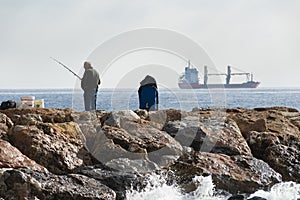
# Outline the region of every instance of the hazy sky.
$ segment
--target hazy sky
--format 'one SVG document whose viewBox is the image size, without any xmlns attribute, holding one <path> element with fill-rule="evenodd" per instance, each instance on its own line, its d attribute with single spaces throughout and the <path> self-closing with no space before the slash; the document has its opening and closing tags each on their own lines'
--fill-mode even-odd
<svg viewBox="0 0 300 200">
<path fill-rule="evenodd" d="M 74 70 L 78 74 L 82 75 L 82 64 L 97 47 L 112 37 L 124 32 L 145 27 L 153 27 L 171 30 L 187 36 L 202 46 L 219 69 L 225 71 L 228 64 L 248 72 L 253 72 L 255 80 L 261 81 L 261 87 L 300 87 L 300 0 L 188 0 L 154 0 L 150 1 L 142 0 L 40 0 L 0 0 L 0 23 L 1 27 L 0 38 L 0 67 L 1 71 L 0 88 L 71 88 L 75 86 L 76 77 L 51 60 L 50 56 L 57 58 Z M 103 87 L 115 87 L 106 78 Z M 119 78 L 112 76 L 112 82 Z"/>
</svg>

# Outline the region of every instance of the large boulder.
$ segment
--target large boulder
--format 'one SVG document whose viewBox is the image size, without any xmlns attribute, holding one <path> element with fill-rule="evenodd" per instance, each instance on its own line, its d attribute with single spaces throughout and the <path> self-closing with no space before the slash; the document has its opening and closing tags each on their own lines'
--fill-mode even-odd
<svg viewBox="0 0 300 200">
<path fill-rule="evenodd" d="M 151 161 L 161 166 L 165 166 L 176 159 L 181 155 L 182 149 L 181 145 L 165 132 L 158 129 L 152 126 L 151 122 L 142 119 L 135 113 L 131 111 L 114 111 L 105 116 L 101 119 L 103 126 L 98 121 L 96 116 L 86 117 L 86 120 L 78 120 L 79 125 L 84 136 L 85 136 L 84 140 L 87 147 L 94 157 L 98 159 L 100 162 L 105 163 L 109 162 L 114 159 L 124 158 L 128 158 L 132 160 L 142 159 L 143 160 Z"/>
<path fill-rule="evenodd" d="M 250 148 L 252 149 L 254 156 L 267 162 L 273 169 L 282 174 L 283 180 L 288 181 L 292 181 L 299 182 L 300 178 L 300 161 L 299 163 L 300 157 L 300 139 L 292 137 L 290 139 L 290 145 L 286 145 L 282 144 L 279 138 L 275 133 L 269 132 L 257 132 L 253 131 L 250 132 L 251 138 L 248 139 Z"/>
<path fill-rule="evenodd" d="M 151 111 L 148 113 L 148 117 L 147 119 L 150 123 L 153 126 L 158 129 L 163 129 L 164 126 L 169 122 L 171 122 L 181 120 L 182 117 L 187 116 L 187 112 L 173 109 L 170 109 L 166 110 Z"/>
<path fill-rule="evenodd" d="M 252 156 L 251 151 L 241 133 L 237 125 L 233 120 L 227 119 L 220 117 L 213 118 L 211 115 L 199 117 L 200 116 L 191 116 L 185 117 L 180 121 L 171 121 L 166 124 L 163 129 L 167 132 L 183 145 L 186 146 L 191 146 L 197 151 L 201 150 L 202 151 L 217 153 L 220 153 L 228 155 L 245 155 Z"/>
<path fill-rule="evenodd" d="M 182 149 L 181 145 L 169 135 L 165 132 L 157 129 L 150 125 L 150 122 L 144 121 L 141 123 L 129 121 L 123 122 L 122 129 L 125 131 L 121 131 L 122 133 L 118 135 L 116 134 L 111 134 L 111 128 L 105 126 L 103 129 L 108 138 L 112 139 L 116 143 L 123 147 L 128 151 L 133 152 L 140 151 L 140 149 L 145 149 L 147 153 L 148 158 L 152 161 L 156 163 L 161 166 L 166 166 L 171 162 L 175 160 L 181 155 Z"/>
<path fill-rule="evenodd" d="M 34 161 L 30 159 L 26 156 L 21 153 L 18 149 L 13 146 L 8 142 L 0 139 L 0 168 L 26 168 L 34 170 L 47 172 L 47 169 L 42 166 L 38 164 Z"/>
<path fill-rule="evenodd" d="M 272 107 L 270 108 L 243 109 L 227 109 L 228 117 L 232 119 L 236 122 L 238 126 L 245 138 L 249 138 L 249 134 L 251 131 L 264 132 L 270 132 L 274 133 L 279 136 L 284 144 L 287 144 L 288 141 L 285 140 L 285 138 L 289 139 L 289 136 L 300 137 L 299 127 L 296 126 L 299 121 L 300 113 L 295 109 L 283 107 Z"/>
<path fill-rule="evenodd" d="M 228 114 L 231 119 L 235 120 L 238 125 L 248 144 L 251 149 L 252 153 L 255 157 L 263 160 L 269 164 L 273 169 L 282 174 L 283 181 L 291 181 L 300 182 L 300 165 L 299 161 L 300 149 L 300 133 L 299 129 L 300 119 L 300 114 L 296 109 L 281 107 L 272 107 L 270 108 L 242 109 L 232 109 L 228 110 Z"/>
<path fill-rule="evenodd" d="M 116 199 L 116 195 L 114 191 L 109 188 L 93 178 L 89 178 L 85 176 L 77 174 L 61 175 L 56 175 L 49 173 L 41 173 L 41 172 L 23 169 L 0 169 L 0 196 L 6 199 L 43 199 L 47 200 L 64 199 L 75 199 L 98 200 L 112 200 Z"/>
<path fill-rule="evenodd" d="M 271 185 L 281 181 L 281 175 L 276 172 L 266 163 L 253 157 L 237 155 L 239 156 L 230 156 L 222 154 L 216 154 L 212 153 L 200 152 L 197 157 L 192 157 L 188 155 L 182 156 L 171 168 L 179 178 L 179 184 L 188 191 L 194 188 L 192 181 L 194 176 L 207 175 L 212 175 L 216 188 L 225 190 L 233 194 L 244 193 L 252 193 L 258 189 L 267 188 Z"/>
<path fill-rule="evenodd" d="M 13 128 L 9 136 L 10 139 L 13 145 L 19 149 L 20 151 L 31 159 L 44 166 L 50 171 L 57 174 L 62 174 L 67 173 L 80 166 L 92 164 L 91 158 L 88 153 L 84 147 L 80 137 L 80 130 L 77 124 L 73 122 L 68 122 L 66 123 L 58 123 L 54 124 L 50 123 L 41 123 L 35 126 L 30 126 L 18 125 Z"/>
<path fill-rule="evenodd" d="M 121 128 L 124 122 L 125 123 L 127 121 L 139 121 L 140 119 L 140 118 L 136 113 L 131 110 L 123 110 L 121 111 L 112 111 L 112 112 L 108 114 L 107 118 L 104 123 L 104 125 L 117 127 Z"/>
<path fill-rule="evenodd" d="M 127 172 L 108 169 L 103 169 L 103 167 L 93 166 L 89 166 L 87 167 L 81 168 L 77 170 L 76 169 L 76 173 L 81 174 L 94 179 L 98 181 L 112 189 L 116 192 L 116 199 L 120 199 L 121 200 L 126 199 L 126 191 L 138 186 L 140 187 L 143 180 L 143 176 L 137 173 Z"/>
</svg>

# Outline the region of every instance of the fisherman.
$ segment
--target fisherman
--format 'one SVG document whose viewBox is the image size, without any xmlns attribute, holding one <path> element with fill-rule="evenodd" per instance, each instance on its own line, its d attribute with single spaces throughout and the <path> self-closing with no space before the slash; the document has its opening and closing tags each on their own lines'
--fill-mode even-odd
<svg viewBox="0 0 300 200">
<path fill-rule="evenodd" d="M 99 77 L 99 73 L 92 67 L 91 63 L 86 61 L 85 63 L 84 61 L 84 67 L 85 71 L 81 81 L 81 88 L 83 89 L 84 93 L 84 100 L 85 110 L 87 111 L 96 110 L 96 103 L 98 88 L 98 84 L 99 86 L 101 82 Z"/>
<path fill-rule="evenodd" d="M 146 109 L 147 111 L 152 110 L 158 110 L 158 90 L 156 81 L 152 76 L 148 75 L 140 82 L 140 86 L 138 90 L 139 100 L 139 108 L 142 109 Z"/>
</svg>

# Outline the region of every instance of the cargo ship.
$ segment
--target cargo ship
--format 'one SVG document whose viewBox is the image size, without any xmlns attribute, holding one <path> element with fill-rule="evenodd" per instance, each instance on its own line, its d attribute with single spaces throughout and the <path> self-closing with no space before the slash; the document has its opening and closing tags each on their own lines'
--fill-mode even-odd
<svg viewBox="0 0 300 200">
<path fill-rule="evenodd" d="M 197 68 L 191 66 L 189 61 L 187 67 L 185 67 L 185 71 L 184 74 L 179 77 L 178 84 L 179 88 L 184 89 L 201 89 L 222 88 L 257 88 L 261 82 L 253 81 L 253 74 L 245 72 L 236 73 L 232 73 L 231 70 L 231 66 L 227 66 L 227 73 L 208 73 L 208 69 L 207 66 L 204 66 L 204 71 L 203 84 L 199 84 L 199 73 L 197 69 Z M 208 84 L 208 77 L 210 76 L 226 76 L 226 83 L 224 84 Z M 247 77 L 247 81 L 242 83 L 230 83 L 231 77 L 237 75 L 244 75 Z M 249 77 L 251 77 L 250 81 Z"/>
</svg>

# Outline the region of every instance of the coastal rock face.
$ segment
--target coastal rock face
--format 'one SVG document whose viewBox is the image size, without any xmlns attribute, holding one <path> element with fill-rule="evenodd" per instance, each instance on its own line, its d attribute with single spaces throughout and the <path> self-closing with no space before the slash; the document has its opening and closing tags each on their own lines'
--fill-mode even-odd
<svg viewBox="0 0 300 200">
<path fill-rule="evenodd" d="M 229 109 L 228 111 L 229 117 L 236 121 L 252 152 L 255 157 L 263 160 L 269 164 L 272 168 L 281 174 L 284 181 L 291 181 L 300 182 L 300 133 L 299 129 L 300 119 L 300 114 L 296 109 L 281 107 L 274 107 L 272 108 L 257 108 L 252 110 L 250 109 Z"/>
<path fill-rule="evenodd" d="M 184 191 L 190 192 L 195 190 L 197 186 L 192 181 L 195 175 L 212 175 L 216 189 L 223 189 L 233 194 L 250 193 L 255 190 L 269 188 L 274 184 L 282 180 L 300 182 L 300 113 L 293 108 L 275 107 L 268 108 L 244 109 L 240 108 L 215 110 L 211 109 L 194 109 L 191 113 L 172 109 L 147 112 L 143 110 L 131 111 L 116 111 L 76 112 L 70 109 L 11 109 L 0 111 L 0 198 L 9 199 L 17 198 L 26 199 L 125 199 L 127 189 L 132 187 L 142 189 L 145 185 L 141 184 L 151 172 L 166 172 L 171 168 L 174 172 L 170 179 L 180 185 Z"/>
</svg>

